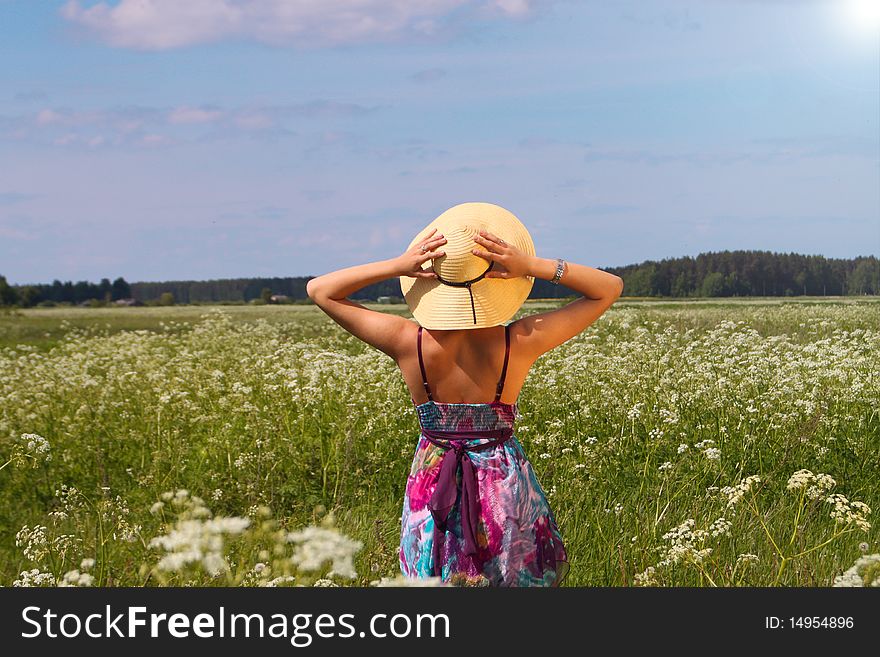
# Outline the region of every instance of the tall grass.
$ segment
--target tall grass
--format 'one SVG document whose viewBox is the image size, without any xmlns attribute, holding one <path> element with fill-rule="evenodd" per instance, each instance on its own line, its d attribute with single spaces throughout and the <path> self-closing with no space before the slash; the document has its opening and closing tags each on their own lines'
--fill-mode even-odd
<svg viewBox="0 0 880 657">
<path fill-rule="evenodd" d="M 310 537 L 327 544 L 326 583 L 359 584 L 396 576 L 402 495 L 419 428 L 409 395 L 393 361 L 347 334 L 313 307 L 187 309 L 151 309 L 150 328 L 131 328 L 131 308 L 109 312 L 75 309 L 79 318 L 95 312 L 93 324 L 43 312 L 4 320 L 30 339 L 0 351 L 0 582 L 117 585 L 201 583 L 248 584 L 305 580 L 295 555 L 302 526 L 312 525 Z M 537 361 L 521 393 L 518 435 L 550 499 L 572 561 L 567 585 L 829 585 L 864 553 L 878 552 L 875 514 L 880 502 L 880 304 L 867 302 L 839 304 L 616 305 L 588 330 Z M 330 519 L 350 540 L 313 532 Z M 343 564 L 353 554 L 352 573 Z"/>
</svg>

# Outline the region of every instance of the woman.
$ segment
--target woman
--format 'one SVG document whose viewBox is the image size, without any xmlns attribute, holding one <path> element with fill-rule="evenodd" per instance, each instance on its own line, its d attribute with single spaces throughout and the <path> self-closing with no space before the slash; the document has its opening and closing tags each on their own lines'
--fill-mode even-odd
<svg viewBox="0 0 880 657">
<path fill-rule="evenodd" d="M 520 586 L 558 586 L 569 570 L 568 559 L 553 513 L 517 438 L 513 435 L 518 395 L 530 368 L 538 357 L 583 331 L 612 305 L 622 292 L 623 282 L 619 277 L 587 266 L 537 257 L 529 231 L 512 213 L 494 204 L 466 202 L 447 210 L 420 232 L 402 255 L 391 259 L 343 269 L 310 280 L 306 291 L 319 307 L 349 332 L 392 357 L 400 368 L 418 414 L 421 430 L 405 491 L 399 556 L 402 573 L 412 577 L 438 576 L 445 582 L 463 585 Z M 374 311 L 346 298 L 364 286 L 397 276 L 416 323 L 400 316 Z M 561 308 L 509 321 L 529 295 L 535 277 L 563 284 L 584 296 Z"/>
</svg>

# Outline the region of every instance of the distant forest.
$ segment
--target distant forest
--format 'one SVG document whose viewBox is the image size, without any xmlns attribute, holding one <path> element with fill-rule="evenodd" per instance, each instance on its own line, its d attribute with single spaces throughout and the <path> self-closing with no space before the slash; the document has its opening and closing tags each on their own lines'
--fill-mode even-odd
<svg viewBox="0 0 880 657">
<path fill-rule="evenodd" d="M 623 296 L 652 297 L 714 297 L 880 295 L 880 262 L 876 256 L 836 259 L 791 253 L 785 254 L 766 251 L 725 251 L 601 269 L 624 278 Z M 120 277 L 111 282 L 107 277 L 96 284 L 86 281 L 28 285 L 8 285 L 5 278 L 0 274 L 0 305 L 47 306 L 58 304 L 109 303 L 124 299 L 135 299 L 146 304 L 167 303 L 219 303 L 270 302 L 273 295 L 283 295 L 283 302 L 307 302 L 306 283 L 311 277 L 242 278 L 201 281 L 127 282 Z M 362 300 L 375 300 L 380 297 L 401 300 L 400 282 L 395 278 L 367 286 L 350 296 Z M 572 289 L 537 279 L 529 298 L 560 298 L 578 295 Z"/>
</svg>

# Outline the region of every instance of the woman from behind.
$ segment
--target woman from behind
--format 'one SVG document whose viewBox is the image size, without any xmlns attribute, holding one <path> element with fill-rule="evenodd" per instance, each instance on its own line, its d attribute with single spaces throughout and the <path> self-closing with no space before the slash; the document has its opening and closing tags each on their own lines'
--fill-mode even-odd
<svg viewBox="0 0 880 657">
<path fill-rule="evenodd" d="M 308 281 L 308 293 L 318 306 L 349 332 L 392 357 L 400 368 L 418 415 L 421 428 L 405 489 L 399 555 L 401 571 L 409 577 L 438 577 L 451 584 L 487 586 L 558 586 L 569 572 L 568 556 L 555 517 L 531 465 L 515 435 L 518 395 L 535 360 L 585 330 L 613 304 L 624 288 L 620 277 L 580 264 L 538 257 L 527 229 L 511 212 L 490 203 L 464 203 L 447 210 L 420 232 L 403 254 L 393 259 L 340 270 Z M 395 276 L 400 277 L 402 290 L 416 322 L 394 315 L 371 310 L 345 297 L 365 286 Z M 583 296 L 560 308 L 511 320 L 528 296 L 535 278 L 561 283 Z"/>
</svg>

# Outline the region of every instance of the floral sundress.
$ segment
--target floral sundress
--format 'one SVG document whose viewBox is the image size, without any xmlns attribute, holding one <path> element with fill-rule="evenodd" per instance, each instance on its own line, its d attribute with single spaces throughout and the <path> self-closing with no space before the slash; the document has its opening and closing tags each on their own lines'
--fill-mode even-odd
<svg viewBox="0 0 880 657">
<path fill-rule="evenodd" d="M 415 404 L 421 429 L 405 490 L 399 554 L 401 572 L 408 577 L 439 577 L 448 584 L 468 586 L 558 586 L 569 572 L 568 558 L 559 529 L 544 492 L 513 430 L 519 413 L 516 403 L 500 402 L 510 351 L 509 327 L 505 326 L 506 355 L 493 403 L 447 403 L 434 401 L 428 385 L 421 349 L 422 326 L 417 333 L 419 362 L 428 402 Z"/>
</svg>

